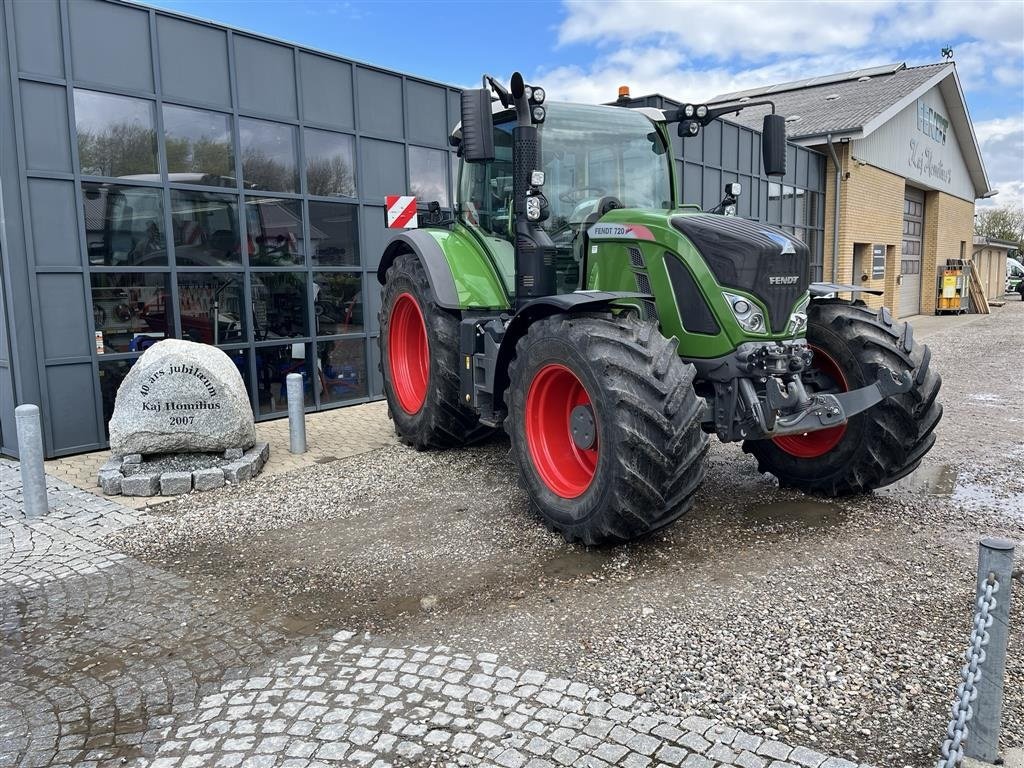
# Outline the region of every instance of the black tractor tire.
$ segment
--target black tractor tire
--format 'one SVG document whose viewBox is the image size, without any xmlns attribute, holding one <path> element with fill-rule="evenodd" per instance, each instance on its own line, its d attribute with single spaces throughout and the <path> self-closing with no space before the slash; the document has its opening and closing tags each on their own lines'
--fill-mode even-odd
<svg viewBox="0 0 1024 768">
<path fill-rule="evenodd" d="M 518 342 L 510 369 L 509 412 L 505 425 L 522 480 L 535 510 L 551 529 L 588 546 L 624 543 L 666 527 L 687 511 L 704 476 L 708 440 L 700 425 L 702 403 L 692 387 L 696 369 L 679 359 L 676 340 L 665 339 L 653 323 L 607 315 L 558 315 L 535 322 Z M 590 414 L 589 429 L 596 447 L 580 446 L 571 436 L 575 412 L 570 403 Z M 589 472 L 568 491 L 546 480 L 566 468 L 566 477 L 585 460 L 593 462 Z M 565 396 L 557 382 L 564 379 L 577 394 Z"/>
<path fill-rule="evenodd" d="M 807 341 L 814 349 L 824 351 L 832 360 L 821 364 L 838 366 L 849 390 L 875 383 L 880 366 L 897 373 L 909 370 L 914 378 L 910 391 L 893 396 L 850 418 L 837 443 L 822 455 L 809 457 L 795 455 L 772 440 L 752 440 L 743 442 L 743 450 L 757 458 L 759 471 L 775 475 L 781 486 L 833 497 L 868 491 L 893 483 L 913 471 L 936 441 L 934 431 L 943 413 L 937 398 L 942 379 L 930 365 L 931 354 L 928 346 L 914 341 L 910 326 L 893 318 L 887 309 L 873 310 L 862 304 L 833 300 L 813 303 L 809 307 Z"/>
<path fill-rule="evenodd" d="M 493 433 L 493 429 L 481 425 L 475 412 L 462 404 L 460 398 L 458 368 L 459 357 L 458 340 L 459 316 L 436 305 L 424 268 L 413 253 L 402 253 L 387 270 L 379 319 L 380 370 L 391 417 L 400 441 L 419 450 L 430 447 L 443 448 L 460 446 L 476 442 Z M 428 362 L 420 372 L 421 376 L 413 386 L 423 397 L 419 408 L 403 406 L 393 373 L 392 355 L 399 352 L 391 349 L 393 323 L 397 306 L 402 305 L 399 314 L 411 322 L 416 313 L 410 301 L 414 302 L 422 319 L 421 331 L 425 334 Z"/>
</svg>

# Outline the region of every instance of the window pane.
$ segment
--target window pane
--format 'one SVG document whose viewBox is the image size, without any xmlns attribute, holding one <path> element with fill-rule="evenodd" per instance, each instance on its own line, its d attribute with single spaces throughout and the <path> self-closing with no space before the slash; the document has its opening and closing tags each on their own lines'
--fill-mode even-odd
<svg viewBox="0 0 1024 768">
<path fill-rule="evenodd" d="M 247 392 L 251 393 L 252 389 L 249 368 L 249 350 L 223 350 L 229 356 L 242 377 Z"/>
<path fill-rule="evenodd" d="M 117 392 L 124 378 L 136 360 L 120 360 L 118 361 L 100 361 L 98 374 L 101 391 L 104 428 L 109 438 L 108 425 L 112 417 L 116 399 Z"/>
<path fill-rule="evenodd" d="M 269 198 L 246 198 L 245 205 L 250 263 L 255 266 L 282 266 L 304 263 L 301 202 L 295 200 L 288 200 Z"/>
<path fill-rule="evenodd" d="M 357 206 L 338 203 L 311 202 L 309 204 L 311 250 L 313 264 L 319 266 L 358 266 L 360 262 L 358 248 L 357 221 Z"/>
<path fill-rule="evenodd" d="M 449 207 L 449 199 L 447 191 L 447 183 L 448 153 L 442 150 L 434 150 L 415 147 L 409 147 L 409 173 L 411 193 L 419 198 L 419 202 L 438 201 L 442 207 Z"/>
<path fill-rule="evenodd" d="M 147 187 L 135 187 L 85 181 L 82 185 L 84 216 L 88 251 L 90 264 L 100 266 L 162 266 L 168 264 L 164 230 L 163 192 L 159 189 Z"/>
<path fill-rule="evenodd" d="M 306 272 L 264 272 L 251 274 L 251 284 L 253 307 L 253 319 L 256 341 L 303 336 L 308 335 L 306 288 Z"/>
<path fill-rule="evenodd" d="M 362 272 L 318 272 L 313 275 L 314 304 L 317 328 L 317 335 L 332 335 L 362 331 L 363 327 L 361 286 L 362 280 Z"/>
<path fill-rule="evenodd" d="M 157 341 L 168 336 L 170 329 L 169 321 L 170 302 L 167 275 L 150 273 L 94 273 L 91 277 L 94 329 L 103 333 L 103 349 L 105 353 L 143 351 Z"/>
<path fill-rule="evenodd" d="M 175 260 L 178 265 L 203 266 L 240 265 L 241 259 L 236 196 L 192 191 L 171 190 L 172 226 L 174 236 Z"/>
<path fill-rule="evenodd" d="M 233 145 L 230 119 L 228 115 L 172 105 L 163 105 L 163 120 L 168 171 L 172 182 L 202 184 L 212 186 L 236 186 Z"/>
<path fill-rule="evenodd" d="M 354 153 L 354 138 L 348 135 L 308 129 L 305 132 L 305 157 L 308 193 L 312 195 L 356 197 Z"/>
<path fill-rule="evenodd" d="M 293 126 L 245 118 L 239 118 L 239 131 L 242 156 L 243 178 L 246 188 L 291 192 L 298 191 L 296 139 L 296 130 Z"/>
<path fill-rule="evenodd" d="M 314 406 L 312 368 L 308 359 L 308 344 L 296 343 L 286 345 L 265 347 L 257 347 L 255 351 L 257 372 L 258 410 L 261 415 L 287 411 L 287 401 L 286 376 L 291 373 L 301 373 L 304 381 L 304 402 L 306 407 Z"/>
<path fill-rule="evenodd" d="M 367 381 L 365 351 L 365 340 L 361 338 L 321 342 L 317 343 L 317 367 L 319 380 L 321 404 L 367 397 Z"/>
<path fill-rule="evenodd" d="M 77 89 L 74 93 L 75 115 L 80 167 L 83 174 L 117 177 L 131 175 L 146 175 L 158 181 L 155 121 L 155 107 L 152 101 Z"/>
<path fill-rule="evenodd" d="M 246 341 L 246 314 L 244 310 L 244 298 L 243 277 L 241 273 L 178 273 L 179 306 L 181 325 L 181 338 L 207 344 L 228 344 Z"/>
</svg>

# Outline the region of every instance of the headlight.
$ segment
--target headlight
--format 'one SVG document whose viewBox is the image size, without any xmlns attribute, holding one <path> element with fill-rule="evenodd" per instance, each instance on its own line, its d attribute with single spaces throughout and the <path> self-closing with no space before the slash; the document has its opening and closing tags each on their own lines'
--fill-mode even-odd
<svg viewBox="0 0 1024 768">
<path fill-rule="evenodd" d="M 740 326 L 746 331 L 753 333 L 764 334 L 767 330 L 763 313 L 747 299 L 739 295 L 723 292 L 724 296 L 728 302 Z"/>
<path fill-rule="evenodd" d="M 531 196 L 526 198 L 526 212 L 528 220 L 533 221 L 537 221 L 540 219 L 541 211 L 541 204 L 539 196 Z"/>
<path fill-rule="evenodd" d="M 688 104 L 683 107 L 684 116 L 691 119 L 694 115 L 694 107 L 692 104 Z"/>
<path fill-rule="evenodd" d="M 808 320 L 807 310 L 810 302 L 810 296 L 808 295 L 798 304 L 790 317 L 787 332 L 791 335 L 797 335 L 805 333 L 807 328 Z"/>
<path fill-rule="evenodd" d="M 544 108 L 540 106 L 535 106 L 532 111 L 532 116 L 534 121 L 539 123 L 544 121 L 546 116 L 546 112 Z"/>
<path fill-rule="evenodd" d="M 546 94 L 543 88 L 539 87 L 533 87 L 532 98 L 535 104 L 541 104 L 545 101 Z"/>
<path fill-rule="evenodd" d="M 708 107 L 705 105 L 701 105 L 696 108 L 696 116 L 701 119 L 706 118 L 708 111 Z"/>
</svg>

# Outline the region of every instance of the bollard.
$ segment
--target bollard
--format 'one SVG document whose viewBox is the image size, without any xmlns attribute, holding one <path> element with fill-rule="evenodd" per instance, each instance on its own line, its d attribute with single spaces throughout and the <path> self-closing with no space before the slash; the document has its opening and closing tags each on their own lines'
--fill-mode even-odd
<svg viewBox="0 0 1024 768">
<path fill-rule="evenodd" d="M 299 454 L 305 453 L 307 448 L 305 423 L 303 375 L 296 373 L 287 374 L 286 381 L 287 399 L 290 445 L 290 453 Z"/>
<path fill-rule="evenodd" d="M 38 406 L 31 404 L 24 404 L 15 408 L 20 471 L 23 493 L 25 515 L 28 517 L 41 516 L 48 512 L 48 503 L 46 493 L 46 482 L 40 412 Z"/>
<path fill-rule="evenodd" d="M 997 604 L 992 614 L 993 621 L 989 631 L 989 642 L 985 649 L 985 657 L 982 676 L 977 685 L 978 694 L 973 706 L 973 714 L 964 751 L 965 756 L 994 765 L 998 759 L 998 745 L 1001 719 L 1008 635 L 1010 601 L 1014 553 L 1014 543 L 1003 539 L 985 538 L 979 544 L 978 586 L 975 598 L 981 597 L 983 584 L 990 573 L 994 574 L 999 586 L 998 592 L 994 596 Z"/>
</svg>

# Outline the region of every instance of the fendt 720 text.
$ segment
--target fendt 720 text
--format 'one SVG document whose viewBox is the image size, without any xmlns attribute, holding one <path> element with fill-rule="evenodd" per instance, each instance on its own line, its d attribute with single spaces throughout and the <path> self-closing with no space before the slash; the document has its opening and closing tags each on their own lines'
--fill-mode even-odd
<svg viewBox="0 0 1024 768">
<path fill-rule="evenodd" d="M 517 72 L 507 87 L 485 75 L 483 88 L 463 92 L 461 122 L 450 137 L 461 158 L 455 216 L 447 215 L 434 205 L 420 217 L 421 227 L 396 235 L 383 253 L 377 276 L 383 288 L 380 318 L 381 367 L 391 415 L 401 441 L 420 449 L 464 445 L 504 427 L 530 500 L 545 522 L 568 539 L 590 545 L 624 542 L 665 527 L 688 509 L 704 476 L 709 434 L 737 443 L 783 486 L 836 497 L 885 486 L 913 471 L 933 444 L 942 406 L 935 400 L 941 383 L 926 346 L 915 341 L 910 326 L 860 301 L 857 286 L 810 282 L 810 250 L 792 234 L 729 214 L 740 186 L 729 184 L 722 205 L 710 212 L 681 204 L 669 134 L 671 124 L 686 141 L 712 120 L 753 104 L 687 105 L 669 110 L 546 103 L 543 88 L 528 86 Z M 769 177 L 785 173 L 785 121 L 768 101 L 773 110 L 763 118 L 762 165 Z"/>
</svg>

